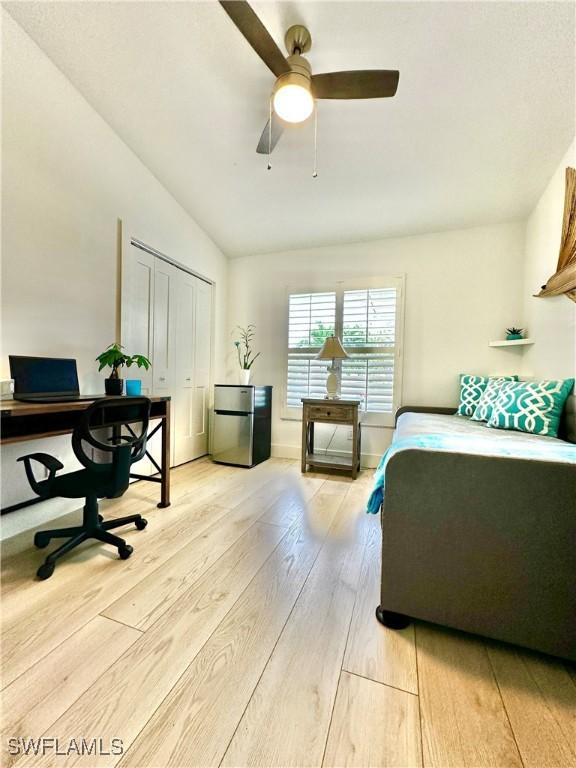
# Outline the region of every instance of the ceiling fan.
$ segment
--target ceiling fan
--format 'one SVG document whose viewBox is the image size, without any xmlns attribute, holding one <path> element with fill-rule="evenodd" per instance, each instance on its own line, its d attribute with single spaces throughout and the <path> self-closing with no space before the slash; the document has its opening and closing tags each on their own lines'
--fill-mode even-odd
<svg viewBox="0 0 576 768">
<path fill-rule="evenodd" d="M 282 134 L 285 123 L 297 123 L 306 120 L 313 112 L 315 99 L 369 99 L 395 96 L 400 76 L 398 70 L 365 70 L 343 71 L 313 75 L 309 62 L 301 55 L 310 50 L 312 42 L 311 36 L 307 28 L 301 25 L 296 25 L 289 28 L 285 36 L 285 43 L 289 56 L 285 57 L 248 2 L 241 0 L 219 0 L 222 7 L 252 47 L 277 78 L 272 91 L 273 110 L 271 126 L 269 121 L 264 129 L 256 150 L 259 154 L 268 154 L 273 150 Z"/>
</svg>

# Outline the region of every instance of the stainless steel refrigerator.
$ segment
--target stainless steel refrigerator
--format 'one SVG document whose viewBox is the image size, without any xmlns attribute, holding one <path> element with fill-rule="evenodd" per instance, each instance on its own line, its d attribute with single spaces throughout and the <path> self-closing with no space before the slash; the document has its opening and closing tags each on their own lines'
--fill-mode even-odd
<svg viewBox="0 0 576 768">
<path fill-rule="evenodd" d="M 251 467 L 270 457 L 271 431 L 272 386 L 216 385 L 214 397 L 214 417 L 212 447 L 212 457 L 215 462 L 234 466 Z"/>
</svg>

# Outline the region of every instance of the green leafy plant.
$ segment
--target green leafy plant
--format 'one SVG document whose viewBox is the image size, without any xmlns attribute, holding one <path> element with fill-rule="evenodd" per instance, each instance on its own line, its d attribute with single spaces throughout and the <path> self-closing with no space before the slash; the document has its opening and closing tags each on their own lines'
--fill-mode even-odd
<svg viewBox="0 0 576 768">
<path fill-rule="evenodd" d="M 506 329 L 507 334 L 512 335 L 521 335 L 524 329 L 520 328 L 511 327 Z"/>
<path fill-rule="evenodd" d="M 259 357 L 260 352 L 255 354 L 250 346 L 255 335 L 255 326 L 251 324 L 244 328 L 237 326 L 239 333 L 240 339 L 234 341 L 234 346 L 236 347 L 239 365 L 242 370 L 250 370 L 255 361 Z"/>
<path fill-rule="evenodd" d="M 115 379 L 119 378 L 119 371 L 123 366 L 130 367 L 135 364 L 138 368 L 150 369 L 151 364 L 150 360 L 142 355 L 136 354 L 131 356 L 123 353 L 123 346 L 113 342 L 108 348 L 95 359 L 99 364 L 99 372 L 108 366 L 111 369 L 110 378 Z"/>
</svg>

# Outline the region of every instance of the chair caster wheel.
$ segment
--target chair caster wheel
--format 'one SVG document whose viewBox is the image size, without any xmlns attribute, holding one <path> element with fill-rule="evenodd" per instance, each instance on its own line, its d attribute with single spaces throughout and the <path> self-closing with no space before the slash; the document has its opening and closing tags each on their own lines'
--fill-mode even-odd
<svg viewBox="0 0 576 768">
<path fill-rule="evenodd" d="M 34 544 L 36 547 L 41 549 L 47 547 L 50 541 L 50 537 L 45 536 L 42 532 L 39 532 L 34 535 Z"/>
<path fill-rule="evenodd" d="M 98 514 L 98 520 L 101 524 L 104 520 L 104 519 L 102 515 Z"/>
<path fill-rule="evenodd" d="M 124 545 L 126 546 L 121 547 L 118 549 L 119 555 L 121 559 L 125 560 L 129 558 L 133 552 L 133 547 L 129 545 Z"/>
<path fill-rule="evenodd" d="M 147 519 L 142 518 L 141 519 L 136 521 L 135 523 L 137 530 L 141 530 L 145 529 L 148 523 Z"/>
<path fill-rule="evenodd" d="M 55 567 L 55 563 L 51 562 L 46 562 L 40 566 L 37 571 L 37 577 L 41 580 L 45 580 L 51 577 L 54 571 Z"/>
</svg>

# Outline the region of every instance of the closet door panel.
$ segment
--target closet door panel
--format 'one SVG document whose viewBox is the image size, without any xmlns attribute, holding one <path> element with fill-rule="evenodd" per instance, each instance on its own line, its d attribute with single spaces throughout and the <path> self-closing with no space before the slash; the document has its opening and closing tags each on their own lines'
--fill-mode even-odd
<svg viewBox="0 0 576 768">
<path fill-rule="evenodd" d="M 181 271 L 178 282 L 178 290 L 176 332 L 176 357 L 177 377 L 179 385 L 191 388 L 192 384 L 195 362 L 194 336 L 195 322 L 196 290 L 195 277 Z"/>
<path fill-rule="evenodd" d="M 153 386 L 155 395 L 162 395 L 169 394 L 173 384 L 173 335 L 174 315 L 175 269 L 156 257 L 155 272 L 154 299 Z"/>
<path fill-rule="evenodd" d="M 154 319 L 154 287 L 155 257 L 130 243 L 123 266 L 122 321 L 121 343 L 127 354 L 142 354 L 153 361 Z M 123 368 L 123 378 L 137 378 L 142 380 L 142 394 L 149 397 L 152 393 L 153 379 L 152 368 L 148 372 L 143 368 Z M 132 468 L 135 473 L 145 475 L 154 474 L 156 470 L 148 459 L 146 456 Z"/>
<path fill-rule="evenodd" d="M 191 275 L 183 271 L 179 271 L 175 291 L 176 303 L 174 337 L 175 383 L 173 390 L 174 408 L 174 464 L 181 464 L 194 458 L 193 390 L 195 362 L 195 347 L 194 343 L 196 315 L 196 279 Z"/>
<path fill-rule="evenodd" d="M 123 302 L 127 302 L 126 313 L 121 342 L 127 354 L 141 354 L 153 360 L 154 286 L 154 257 L 131 244 L 128 257 L 127 274 L 126 278 L 128 283 L 127 289 L 123 296 Z M 138 378 L 142 380 L 142 393 L 147 396 L 152 392 L 152 371 L 147 371 L 143 368 L 130 368 L 123 371 L 124 378 Z"/>
<path fill-rule="evenodd" d="M 152 375 L 153 389 L 153 394 L 157 396 L 173 396 L 175 359 L 174 350 L 175 295 L 178 270 L 160 258 L 155 257 L 154 282 L 154 306 Z M 160 465 L 161 453 L 161 436 L 159 431 L 148 444 L 148 450 Z M 171 423 L 171 466 L 174 462 L 173 438 L 174 430 L 174 415 L 172 412 Z"/>
<path fill-rule="evenodd" d="M 196 278 L 197 290 L 196 294 L 195 325 L 195 360 L 193 401 L 192 405 L 194 433 L 194 458 L 208 454 L 209 393 L 211 365 L 212 286 L 201 280 Z"/>
</svg>

